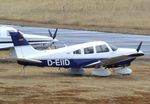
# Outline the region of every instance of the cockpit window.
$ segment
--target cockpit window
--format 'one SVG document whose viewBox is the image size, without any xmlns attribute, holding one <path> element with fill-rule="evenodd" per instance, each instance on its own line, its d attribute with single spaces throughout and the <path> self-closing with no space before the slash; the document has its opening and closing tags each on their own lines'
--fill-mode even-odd
<svg viewBox="0 0 150 104">
<path fill-rule="evenodd" d="M 116 46 L 109 44 L 111 45 L 109 45 L 112 50 L 115 51 L 118 49 Z"/>
<path fill-rule="evenodd" d="M 75 51 L 74 50 L 73 54 L 81 54 L 81 50 L 80 49 Z"/>
<path fill-rule="evenodd" d="M 84 48 L 84 54 L 93 54 L 94 52 L 94 51 L 93 47 L 86 47 L 88 48 Z"/>
<path fill-rule="evenodd" d="M 105 45 L 99 45 L 97 46 L 96 47 L 96 52 L 99 53 L 105 52 L 109 52 L 109 50 L 107 46 Z"/>
</svg>

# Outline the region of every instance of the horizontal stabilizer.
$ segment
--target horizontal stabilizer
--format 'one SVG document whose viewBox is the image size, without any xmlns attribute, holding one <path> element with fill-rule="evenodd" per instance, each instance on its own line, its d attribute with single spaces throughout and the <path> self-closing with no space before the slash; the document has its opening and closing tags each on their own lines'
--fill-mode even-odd
<svg viewBox="0 0 150 104">
<path fill-rule="evenodd" d="M 26 62 L 37 63 L 41 63 L 43 62 L 38 60 L 26 59 L 20 58 L 16 60 L 19 61 Z"/>
<path fill-rule="evenodd" d="M 13 62 L 20 61 L 25 62 L 38 63 L 42 63 L 42 61 L 29 59 L 17 58 L 19 59 L 13 58 L 0 58 L 0 62 Z"/>
</svg>

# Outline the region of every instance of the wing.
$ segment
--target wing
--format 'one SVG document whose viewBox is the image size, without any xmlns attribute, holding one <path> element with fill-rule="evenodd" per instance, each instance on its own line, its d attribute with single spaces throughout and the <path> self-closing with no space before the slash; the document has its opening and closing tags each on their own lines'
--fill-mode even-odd
<svg viewBox="0 0 150 104">
<path fill-rule="evenodd" d="M 138 58 L 138 55 L 134 54 L 132 55 L 124 55 L 116 57 L 106 59 L 92 63 L 87 65 L 86 67 L 98 67 L 102 66 L 108 68 L 110 68 L 122 66 L 129 66 L 132 61 L 136 59 L 137 56 Z"/>
<path fill-rule="evenodd" d="M 122 56 L 120 56 L 107 59 L 103 60 L 100 64 L 102 66 L 109 68 L 117 67 L 122 66 L 129 66 L 130 64 L 136 57 L 124 55 Z"/>
</svg>

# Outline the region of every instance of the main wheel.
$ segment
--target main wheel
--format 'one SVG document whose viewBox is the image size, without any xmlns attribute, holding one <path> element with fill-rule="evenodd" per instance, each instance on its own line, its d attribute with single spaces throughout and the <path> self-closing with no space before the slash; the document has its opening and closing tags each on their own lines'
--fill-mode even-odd
<svg viewBox="0 0 150 104">
<path fill-rule="evenodd" d="M 95 69 L 92 71 L 92 75 L 96 76 L 107 77 L 105 76 L 110 76 L 111 74 L 112 73 L 108 70 L 104 68 L 97 68 L 99 69 Z"/>
</svg>

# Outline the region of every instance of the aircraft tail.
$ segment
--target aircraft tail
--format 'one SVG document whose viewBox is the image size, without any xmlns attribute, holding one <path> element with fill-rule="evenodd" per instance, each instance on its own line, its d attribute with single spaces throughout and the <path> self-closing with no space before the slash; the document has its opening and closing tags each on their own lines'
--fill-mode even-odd
<svg viewBox="0 0 150 104">
<path fill-rule="evenodd" d="M 10 50 L 11 52 L 11 54 L 9 54 L 13 57 L 11 58 L 22 58 L 27 57 L 36 53 L 37 53 L 37 50 L 34 49 L 23 36 L 19 31 L 17 32 L 9 32 L 13 43 L 14 44 L 14 48 Z"/>
</svg>

